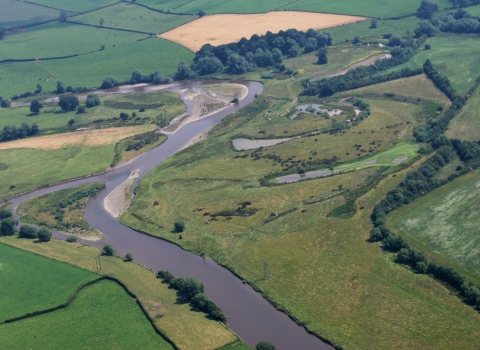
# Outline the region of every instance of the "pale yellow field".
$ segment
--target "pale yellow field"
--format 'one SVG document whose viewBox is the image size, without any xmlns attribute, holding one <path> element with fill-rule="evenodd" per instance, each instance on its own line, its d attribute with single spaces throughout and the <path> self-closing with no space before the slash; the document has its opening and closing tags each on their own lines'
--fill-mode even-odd
<svg viewBox="0 0 480 350">
<path fill-rule="evenodd" d="M 229 43 L 239 41 L 242 37 L 249 38 L 254 34 L 262 35 L 269 31 L 276 33 L 282 30 L 294 28 L 298 30 L 306 31 L 311 28 L 316 30 L 364 20 L 364 17 L 292 11 L 276 11 L 263 14 L 221 14 L 202 17 L 158 36 L 180 44 L 194 51 L 198 51 L 203 45 L 208 43 L 215 46 Z"/>
<path fill-rule="evenodd" d="M 129 127 L 90 130 L 86 130 L 60 134 L 23 139 L 10 142 L 0 143 L 0 150 L 23 148 L 29 148 L 49 150 L 59 149 L 59 148 L 81 144 L 88 146 L 100 146 L 115 143 L 123 139 L 137 134 L 156 129 L 156 125 L 143 125 L 138 127 L 133 126 Z"/>
</svg>

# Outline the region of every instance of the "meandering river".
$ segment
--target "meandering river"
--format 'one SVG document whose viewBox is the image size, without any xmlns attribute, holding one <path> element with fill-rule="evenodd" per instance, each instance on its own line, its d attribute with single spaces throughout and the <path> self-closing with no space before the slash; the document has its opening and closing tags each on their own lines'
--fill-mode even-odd
<svg viewBox="0 0 480 350">
<path fill-rule="evenodd" d="M 227 270 L 208 258 L 201 258 L 166 241 L 140 233 L 120 224 L 119 219 L 108 214 L 103 205 L 105 197 L 128 177 L 135 169 L 139 169 L 139 177 L 136 183 L 158 164 L 181 150 L 197 136 L 206 131 L 225 117 L 252 102 L 263 90 L 263 84 L 251 81 L 234 81 L 234 83 L 246 85 L 249 94 L 237 104 L 233 104 L 203 119 L 182 126 L 176 133 L 169 135 L 167 140 L 163 144 L 128 163 L 103 174 L 61 184 L 38 190 L 11 199 L 13 209 L 30 198 L 91 182 L 100 181 L 106 183 L 106 188 L 89 200 L 84 216 L 89 224 L 103 233 L 103 239 L 95 242 L 81 240 L 83 243 L 101 248 L 106 244 L 112 244 L 120 256 L 129 252 L 133 254 L 136 262 L 154 270 L 168 270 L 178 277 L 193 277 L 205 282 L 206 294 L 222 308 L 229 317 L 229 327 L 249 345 L 253 346 L 260 341 L 265 340 L 272 342 L 281 350 L 334 349 L 299 326 L 285 314 L 278 311 L 256 291 Z M 205 84 L 233 83 L 228 81 L 207 81 L 203 82 L 186 82 L 164 88 L 166 90 L 182 90 Z M 153 92 L 151 85 L 139 87 L 116 87 L 113 92 Z M 54 237 L 63 239 L 67 237 L 55 232 Z"/>
</svg>

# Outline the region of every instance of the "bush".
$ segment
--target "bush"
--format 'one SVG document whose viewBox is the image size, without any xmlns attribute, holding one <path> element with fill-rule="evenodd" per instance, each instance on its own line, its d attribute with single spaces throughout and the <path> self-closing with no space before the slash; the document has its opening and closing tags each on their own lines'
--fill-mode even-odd
<svg viewBox="0 0 480 350">
<path fill-rule="evenodd" d="M 258 350 L 276 350 L 276 347 L 272 343 L 264 341 L 262 341 L 257 344 L 255 349 Z"/>
<path fill-rule="evenodd" d="M 99 96 L 96 94 L 88 94 L 87 97 L 85 104 L 86 108 L 91 108 L 100 105 L 101 103 Z"/>
<path fill-rule="evenodd" d="M 19 237 L 29 239 L 33 239 L 37 238 L 37 230 L 33 227 L 28 225 L 24 225 L 20 228 L 19 233 Z"/>
<path fill-rule="evenodd" d="M 127 253 L 125 256 L 125 261 L 130 262 L 132 262 L 134 259 L 132 254 L 131 253 Z"/>
<path fill-rule="evenodd" d="M 183 232 L 185 228 L 185 225 L 183 221 L 178 221 L 174 223 L 174 228 L 175 232 Z"/>
<path fill-rule="evenodd" d="M 38 230 L 37 235 L 38 239 L 42 242 L 46 242 L 50 241 L 52 234 L 52 232 L 46 228 L 44 227 L 43 227 Z"/>
<path fill-rule="evenodd" d="M 66 240 L 67 242 L 72 243 L 77 242 L 77 237 L 73 235 L 69 236 Z"/>
<path fill-rule="evenodd" d="M 8 217 L 8 218 L 2 220 L 0 226 L 0 235 L 5 236 L 10 236 L 14 234 L 15 232 L 15 221 L 12 217 Z"/>
<path fill-rule="evenodd" d="M 424 50 L 430 50 L 431 49 L 431 45 L 429 44 L 425 44 L 424 48 L 426 49 Z"/>
<path fill-rule="evenodd" d="M 77 109 L 77 114 L 81 114 L 86 113 L 86 111 L 85 107 L 81 106 L 80 105 Z M 74 123 L 70 124 L 70 122 L 69 120 L 69 125 L 71 125 Z M 71 119 L 71 120 L 75 121 L 72 119 Z"/>
<path fill-rule="evenodd" d="M 103 255 L 108 256 L 113 256 L 115 254 L 115 250 L 112 245 L 105 245 L 102 250 L 103 254 Z"/>
<path fill-rule="evenodd" d="M 0 209 L 0 220 L 2 220 L 9 217 L 12 217 L 12 211 L 9 209 L 4 208 Z"/>
<path fill-rule="evenodd" d="M 157 274 L 157 277 L 163 279 L 165 282 L 170 284 L 175 278 L 173 274 L 172 274 L 168 271 L 159 270 Z"/>
</svg>

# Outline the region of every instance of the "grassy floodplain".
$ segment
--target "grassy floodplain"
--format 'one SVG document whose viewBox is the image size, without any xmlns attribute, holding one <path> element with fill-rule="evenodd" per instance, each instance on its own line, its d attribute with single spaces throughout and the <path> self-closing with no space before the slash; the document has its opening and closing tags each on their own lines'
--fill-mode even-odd
<svg viewBox="0 0 480 350">
<path fill-rule="evenodd" d="M 478 254 L 480 247 L 480 243 L 477 231 L 477 223 L 479 219 L 478 200 L 478 188 L 480 184 L 479 171 L 474 171 L 455 180 L 406 206 L 399 209 L 390 214 L 389 220 L 391 228 L 404 236 L 422 249 L 432 254 L 436 257 L 461 270 L 476 281 L 477 284 L 480 280 Z"/>
<path fill-rule="evenodd" d="M 83 289 L 68 307 L 49 313 L 14 322 L 0 325 L 0 347 L 5 349 L 22 348 L 41 348 L 60 349 L 73 348 L 80 349 L 103 348 L 129 349 L 133 348 L 170 350 L 174 347 L 157 334 L 151 326 L 139 307 L 120 285 L 112 281 L 100 281 Z"/>
<path fill-rule="evenodd" d="M 108 27 L 149 32 L 159 34 L 198 18 L 197 16 L 186 16 L 170 15 L 157 12 L 148 9 L 141 6 L 137 6 L 130 3 L 119 3 L 117 5 L 75 17 L 73 21 L 93 25 L 100 25 L 100 19 L 104 20 L 103 26 Z"/>
<path fill-rule="evenodd" d="M 34 59 L 54 57 L 60 57 L 78 54 L 82 54 L 100 50 L 102 44 L 109 48 L 135 42 L 146 37 L 146 35 L 112 30 L 89 27 L 65 23 L 58 23 L 56 22 L 30 28 L 24 32 L 6 36 L 2 41 L 0 48 L 0 56 L 3 59 Z M 71 45 L 73 40 L 76 45 Z"/>
<path fill-rule="evenodd" d="M 476 141 L 480 139 L 480 94 L 477 90 L 471 97 L 467 103 L 463 108 L 459 114 L 450 122 L 449 128 L 447 132 L 448 137 L 462 140 L 471 141 Z"/>
<path fill-rule="evenodd" d="M 32 312 L 49 308 L 66 301 L 78 286 L 97 277 L 94 273 L 66 264 L 56 261 L 0 243 L 0 274 L 1 278 L 0 291 L 2 295 L 0 302 L 0 322 Z"/>
<path fill-rule="evenodd" d="M 87 246 L 77 243 L 68 243 L 54 239 L 47 244 L 36 244 L 28 240 L 17 239 L 16 237 L 0 237 L 0 242 L 4 243 L 54 259 L 68 263 L 99 274 L 107 274 L 120 280 L 134 293 L 138 296 L 144 307 L 155 320 L 155 324 L 179 347 L 183 349 L 195 349 L 206 350 L 219 348 L 226 344 L 234 342 L 237 338 L 234 334 L 218 322 L 207 319 L 203 313 L 191 311 L 189 304 L 177 303 L 177 297 L 174 291 L 170 289 L 149 270 L 135 263 L 125 263 L 121 258 L 99 256 L 100 252 L 97 248 Z M 128 303 L 137 307 L 130 297 Z M 163 318 L 155 318 L 159 314 L 163 314 Z M 151 326 L 144 323 L 146 329 Z M 117 317 L 113 314 L 115 322 Z"/>
<path fill-rule="evenodd" d="M 0 6 L 2 10 L 0 13 L 0 26 L 9 29 L 31 25 L 48 21 L 54 20 L 59 18 L 59 11 L 54 9 L 44 7 L 21 1 L 9 0 L 0 0 Z"/>
</svg>

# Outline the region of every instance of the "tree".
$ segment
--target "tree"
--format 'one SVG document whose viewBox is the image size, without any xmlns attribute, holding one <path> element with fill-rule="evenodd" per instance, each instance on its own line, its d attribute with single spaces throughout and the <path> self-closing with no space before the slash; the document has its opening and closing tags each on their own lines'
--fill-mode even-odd
<svg viewBox="0 0 480 350">
<path fill-rule="evenodd" d="M 81 114 L 86 113 L 86 110 L 84 106 L 78 106 L 77 110 L 77 114 Z M 74 120 L 73 119 L 70 119 L 69 123 L 73 120 L 74 123 Z M 72 125 L 72 124 L 68 124 L 71 125 Z"/>
<path fill-rule="evenodd" d="M 0 220 L 2 220 L 9 217 L 12 217 L 12 211 L 9 209 L 5 208 L 1 208 L 0 211 Z"/>
<path fill-rule="evenodd" d="M 394 35 L 389 38 L 388 46 L 394 47 L 399 46 L 401 46 L 402 42 L 402 40 L 399 36 L 395 35 Z"/>
<path fill-rule="evenodd" d="M 127 121 L 129 119 L 129 115 L 127 113 L 123 112 L 121 112 L 120 115 L 119 115 L 122 121 Z"/>
<path fill-rule="evenodd" d="M 131 253 L 127 253 L 125 256 L 125 261 L 130 262 L 134 260 L 133 255 Z"/>
<path fill-rule="evenodd" d="M 148 76 L 144 76 L 144 74 L 139 70 L 134 70 L 132 73 L 132 74 L 131 78 L 129 82 L 130 84 L 134 84 L 148 82 Z"/>
<path fill-rule="evenodd" d="M 73 235 L 69 236 L 66 240 L 67 242 L 72 243 L 77 242 L 77 237 Z"/>
<path fill-rule="evenodd" d="M 176 221 L 174 224 L 174 228 L 175 232 L 178 232 L 179 233 L 184 231 L 185 227 L 185 225 L 183 221 Z"/>
<path fill-rule="evenodd" d="M 57 87 L 55 92 L 59 94 L 61 94 L 65 93 L 66 90 L 65 85 L 62 81 L 57 81 Z"/>
<path fill-rule="evenodd" d="M 115 254 L 115 250 L 112 245 L 105 245 L 102 250 L 103 251 L 103 255 L 108 256 L 113 256 Z"/>
<path fill-rule="evenodd" d="M 69 93 L 73 92 L 73 87 L 70 85 L 66 87 L 66 92 L 70 92 Z"/>
<path fill-rule="evenodd" d="M 59 21 L 64 22 L 68 20 L 68 12 L 66 11 L 60 11 L 59 17 Z"/>
<path fill-rule="evenodd" d="M 307 53 L 312 52 L 316 50 L 318 46 L 318 42 L 317 38 L 315 38 L 311 37 L 313 38 L 308 38 L 304 48 L 304 52 Z"/>
<path fill-rule="evenodd" d="M 323 65 L 328 63 L 328 52 L 327 47 L 324 47 L 319 50 L 317 54 L 318 59 L 317 64 Z"/>
<path fill-rule="evenodd" d="M 197 12 L 197 15 L 200 17 L 202 17 L 206 15 L 206 13 L 202 10 L 201 10 Z"/>
<path fill-rule="evenodd" d="M 60 98 L 58 104 L 64 112 L 73 111 L 79 106 L 79 101 L 77 97 L 73 95 L 68 95 L 70 96 L 65 96 Z"/>
<path fill-rule="evenodd" d="M 0 107 L 5 108 L 6 108 L 10 107 L 11 103 L 8 99 L 0 99 Z"/>
<path fill-rule="evenodd" d="M 193 278 L 189 277 L 185 279 L 184 278 L 183 283 L 180 283 L 181 287 L 178 291 L 180 296 L 189 301 L 196 295 L 199 294 L 203 294 L 204 292 L 204 283 Z"/>
<path fill-rule="evenodd" d="M 117 79 L 116 79 L 113 77 L 105 77 L 100 88 L 102 89 L 106 89 L 111 88 L 119 84 Z"/>
<path fill-rule="evenodd" d="M 431 45 L 429 44 L 425 44 L 424 48 L 426 49 L 424 50 L 430 50 L 431 49 Z"/>
<path fill-rule="evenodd" d="M 266 341 L 262 341 L 257 344 L 255 349 L 258 350 L 275 350 L 277 349 L 274 344 L 271 343 Z"/>
<path fill-rule="evenodd" d="M 157 71 L 155 72 L 150 74 L 150 81 L 154 84 L 164 84 L 169 83 L 173 80 L 169 77 L 165 77 L 161 71 Z"/>
<path fill-rule="evenodd" d="M 359 36 L 355 36 L 352 42 L 354 44 L 360 44 L 361 42 L 361 38 Z"/>
<path fill-rule="evenodd" d="M 33 227 L 28 225 L 24 225 L 20 228 L 19 233 L 19 237 L 29 239 L 33 239 L 37 238 L 37 230 Z"/>
<path fill-rule="evenodd" d="M 38 236 L 39 241 L 43 242 L 47 242 L 51 240 L 52 232 L 46 228 L 44 227 L 43 227 L 39 229 L 37 233 L 37 238 Z"/>
<path fill-rule="evenodd" d="M 375 19 L 372 19 L 371 24 L 369 28 L 372 29 L 377 28 L 377 19 L 373 18 Z"/>
<path fill-rule="evenodd" d="M 0 40 L 4 38 L 2 37 L 4 37 L 6 33 L 6 29 L 2 27 L 0 29 Z"/>
<path fill-rule="evenodd" d="M 204 75 L 211 74 L 219 72 L 223 69 L 223 65 L 222 63 L 218 58 L 214 57 L 202 57 L 194 64 L 192 68 L 199 75 Z"/>
<path fill-rule="evenodd" d="M 178 80 L 176 81 L 183 80 L 192 79 L 196 77 L 198 75 L 183 61 L 181 61 L 177 67 L 177 71 L 174 76 L 174 80 Z"/>
<path fill-rule="evenodd" d="M 15 221 L 12 217 L 8 217 L 8 218 L 2 220 L 0 226 L 0 235 L 5 236 L 10 236 L 14 234 L 15 232 Z"/>
<path fill-rule="evenodd" d="M 37 100 L 33 100 L 31 103 L 30 107 L 30 111 L 35 115 L 38 115 L 40 111 L 41 108 L 43 108 L 43 105 Z"/>
<path fill-rule="evenodd" d="M 417 10 L 416 14 L 418 18 L 425 19 L 430 19 L 434 13 L 440 9 L 438 2 L 434 0 L 423 0 L 420 6 Z"/>
<path fill-rule="evenodd" d="M 87 97 L 85 104 L 86 107 L 91 108 L 100 105 L 101 103 L 99 96 L 96 94 L 88 94 Z"/>
<path fill-rule="evenodd" d="M 43 89 L 41 85 L 39 84 L 37 84 L 36 89 L 34 93 L 37 94 L 41 93 Z"/>
</svg>

